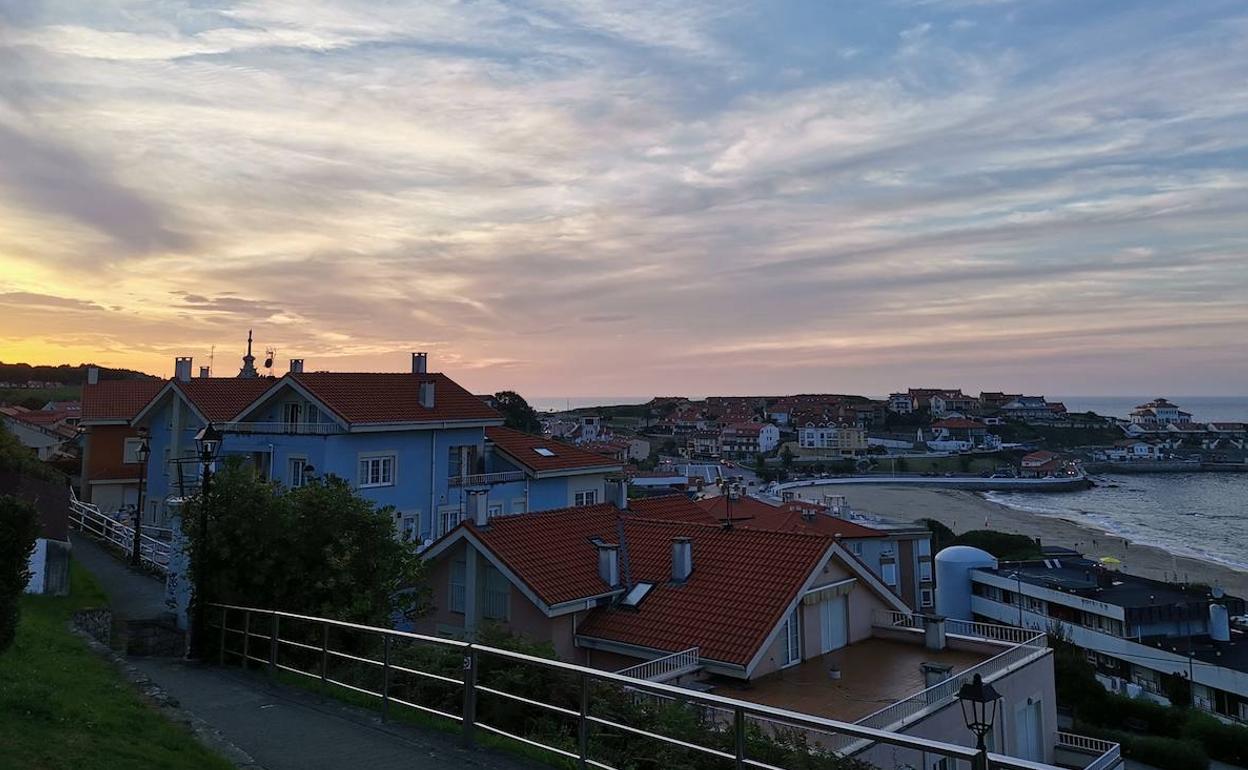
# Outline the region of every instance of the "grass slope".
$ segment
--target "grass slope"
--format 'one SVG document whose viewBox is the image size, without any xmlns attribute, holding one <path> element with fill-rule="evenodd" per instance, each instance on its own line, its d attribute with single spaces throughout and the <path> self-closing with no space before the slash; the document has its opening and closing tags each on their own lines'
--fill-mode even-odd
<svg viewBox="0 0 1248 770">
<path fill-rule="evenodd" d="M 112 665 L 93 654 L 79 637 L 69 631 L 66 624 L 75 609 L 106 605 L 106 598 L 89 574 L 74 564 L 71 573 L 71 594 L 67 597 L 24 596 L 15 645 L 0 656 L 0 764 L 0 768 L 99 770 L 146 768 L 225 770 L 233 766 L 202 746 L 186 731 L 145 704 L 131 685 L 121 679 Z"/>
</svg>

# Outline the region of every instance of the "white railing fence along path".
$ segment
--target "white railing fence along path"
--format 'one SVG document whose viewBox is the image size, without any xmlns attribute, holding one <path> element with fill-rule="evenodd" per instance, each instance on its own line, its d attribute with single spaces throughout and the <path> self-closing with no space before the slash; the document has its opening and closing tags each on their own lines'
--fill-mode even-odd
<svg viewBox="0 0 1248 770">
<path fill-rule="evenodd" d="M 650 681 L 662 682 L 697 670 L 700 666 L 700 648 L 694 647 L 619 670 L 617 674 Z"/>
<path fill-rule="evenodd" d="M 211 629 L 218 638 L 217 660 L 264 666 L 271 675 L 285 672 L 379 700 L 383 721 L 397 707 L 458 723 L 462 744 L 472 747 L 480 730 L 571 760 L 577 768 L 615 768 L 597 757 L 625 736 L 644 742 L 647 754 L 679 752 L 722 759 L 725 767 L 784 770 L 784 764 L 809 764 L 808 759 L 782 753 L 798 751 L 827 757 L 828 747 L 788 746 L 779 754 L 775 743 L 759 744 L 760 735 L 771 735 L 782 729 L 824 735 L 854 743 L 888 745 L 915 764 L 944 758 L 946 770 L 972 770 L 979 757 L 973 748 L 830 719 L 474 643 L 258 608 L 210 604 Z M 680 738 L 662 733 L 663 723 L 632 724 L 606 699 L 612 690 L 625 694 L 642 693 L 677 705 L 713 713 L 708 732 Z M 986 770 L 1056 770 L 1052 766 L 989 752 Z M 522 670 L 534 671 L 550 681 L 542 692 L 515 692 Z M 521 733 L 547 720 L 531 719 L 529 713 L 542 713 L 554 720 L 566 720 L 566 732 Z M 574 695 L 556 703 L 556 680 Z M 751 754 L 767 749 L 769 762 Z M 498 709 L 501 703 L 520 709 Z"/>
<path fill-rule="evenodd" d="M 70 524 L 85 533 L 93 536 L 118 549 L 127 556 L 133 552 L 134 540 L 134 527 L 116 520 L 102 513 L 97 506 L 78 500 L 71 489 L 69 520 Z M 140 558 L 142 564 L 161 574 L 167 573 L 172 546 L 170 542 L 149 536 L 145 531 L 140 538 Z"/>
<path fill-rule="evenodd" d="M 1121 746 L 1111 741 L 1058 731 L 1057 736 L 1057 748 L 1097 757 L 1092 762 L 1085 766 L 1082 770 L 1108 770 L 1121 762 Z"/>
</svg>

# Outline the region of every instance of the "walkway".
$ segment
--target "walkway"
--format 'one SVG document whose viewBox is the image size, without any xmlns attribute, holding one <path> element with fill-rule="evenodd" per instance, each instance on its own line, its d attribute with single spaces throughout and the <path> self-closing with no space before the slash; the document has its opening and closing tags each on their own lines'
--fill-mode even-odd
<svg viewBox="0 0 1248 770">
<path fill-rule="evenodd" d="M 335 770 L 341 768 L 366 768 L 370 770 L 409 770 L 414 767 L 442 770 L 481 768 L 488 770 L 526 770 L 540 765 L 484 750 L 464 750 L 458 746 L 458 736 L 383 723 L 377 714 L 291 687 L 271 684 L 262 676 L 235 669 L 212 667 L 163 658 L 130 658 L 126 661 L 147 676 L 182 707 L 254 759 L 258 766 L 267 770 Z M 95 577 L 109 597 L 114 614 L 125 620 L 153 618 L 167 611 L 163 599 L 163 585 L 159 580 L 131 570 L 127 564 L 89 538 L 73 533 L 73 557 Z"/>
</svg>

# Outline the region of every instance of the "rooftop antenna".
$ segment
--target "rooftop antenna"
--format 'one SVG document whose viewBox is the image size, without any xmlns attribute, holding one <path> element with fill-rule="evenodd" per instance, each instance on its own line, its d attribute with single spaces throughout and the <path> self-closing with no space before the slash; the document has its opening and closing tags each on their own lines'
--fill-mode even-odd
<svg viewBox="0 0 1248 770">
<path fill-rule="evenodd" d="M 212 370 L 215 358 L 215 345 L 210 346 L 209 374 L 211 375 Z"/>
</svg>

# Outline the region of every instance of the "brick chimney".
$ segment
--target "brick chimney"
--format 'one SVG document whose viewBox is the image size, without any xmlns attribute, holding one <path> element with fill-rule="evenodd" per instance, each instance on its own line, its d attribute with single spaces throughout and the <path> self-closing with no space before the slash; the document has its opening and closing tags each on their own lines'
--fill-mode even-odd
<svg viewBox="0 0 1248 770">
<path fill-rule="evenodd" d="M 206 366 L 199 366 L 199 378 L 210 378 L 210 367 Z"/>
</svg>

